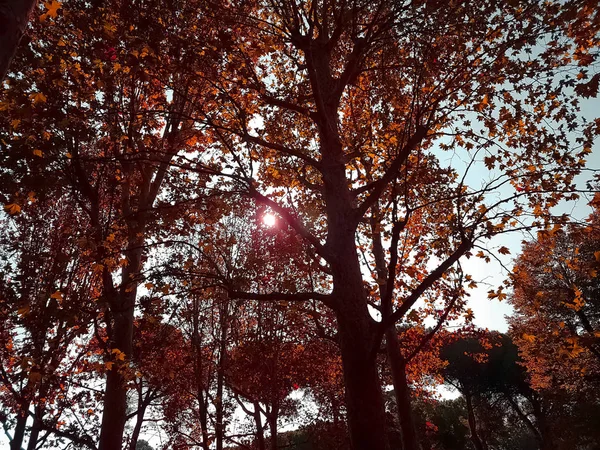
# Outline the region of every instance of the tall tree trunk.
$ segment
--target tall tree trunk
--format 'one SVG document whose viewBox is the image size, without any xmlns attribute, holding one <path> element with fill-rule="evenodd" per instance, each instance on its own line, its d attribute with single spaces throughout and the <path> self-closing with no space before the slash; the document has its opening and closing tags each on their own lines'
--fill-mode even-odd
<svg viewBox="0 0 600 450">
<path fill-rule="evenodd" d="M 531 402 L 533 409 L 533 413 L 535 417 L 536 421 L 536 427 L 539 431 L 541 437 L 541 441 L 540 450 L 550 450 L 549 442 L 551 442 L 552 438 L 552 428 L 548 426 L 546 415 L 542 402 L 538 399 L 535 394 L 527 398 Z"/>
<path fill-rule="evenodd" d="M 37 2 L 36 0 L 0 0 L 0 84 L 5 77 L 8 71 L 9 66 L 16 52 L 17 47 L 26 28 L 32 11 Z"/>
<path fill-rule="evenodd" d="M 266 447 L 264 433 L 264 428 L 262 423 L 262 419 L 260 411 L 260 406 L 257 400 L 253 402 L 254 412 L 254 417 L 256 428 L 256 436 L 257 440 L 258 450 L 266 450 Z"/>
<path fill-rule="evenodd" d="M 199 322 L 199 310 L 198 297 L 193 298 L 193 331 L 192 342 L 194 358 L 194 372 L 196 388 L 196 395 L 198 403 L 199 416 L 202 438 L 201 446 L 203 450 L 209 450 L 208 421 L 208 409 L 207 398 L 205 395 L 205 387 L 203 381 L 203 361 Z"/>
<path fill-rule="evenodd" d="M 278 450 L 278 416 L 279 410 L 278 412 L 279 407 L 275 407 L 271 409 L 268 415 L 268 419 L 271 437 L 270 440 L 270 450 Z"/>
<path fill-rule="evenodd" d="M 42 428 L 42 417 L 43 413 L 42 408 L 38 405 L 35 409 L 34 419 L 30 434 L 29 436 L 27 450 L 35 450 L 37 446 L 39 438 L 39 434 Z"/>
<path fill-rule="evenodd" d="M 320 132 L 322 161 L 323 165 L 324 197 L 328 222 L 327 251 L 332 273 L 333 285 L 332 296 L 334 300 L 344 379 L 348 426 L 353 450 L 385 450 L 389 449 L 384 405 L 379 374 L 373 349 L 377 324 L 370 315 L 356 246 L 355 235 L 358 223 L 354 206 L 354 198 L 348 187 L 343 149 L 337 129 L 338 123 L 337 105 L 329 104 L 321 111 Z"/>
<path fill-rule="evenodd" d="M 221 332 L 219 346 L 219 355 L 217 371 L 217 387 L 215 405 L 215 414 L 216 422 L 215 426 L 216 444 L 217 450 L 223 450 L 224 444 L 224 435 L 225 431 L 224 416 L 224 406 L 223 402 L 225 375 L 225 366 L 226 360 L 227 342 L 229 318 L 229 298 L 220 309 L 220 322 Z"/>
<path fill-rule="evenodd" d="M 406 375 L 406 362 L 401 350 L 395 325 L 385 331 L 387 361 L 392 375 L 392 380 L 397 408 L 398 419 L 402 434 L 403 450 L 418 450 L 419 446 L 413 417 L 410 390 Z M 377 203 L 372 207 L 371 226 L 373 249 L 381 301 L 382 315 L 384 319 L 392 314 L 391 296 L 387 296 L 387 279 L 389 275 L 387 270 L 381 235 L 379 204 Z"/>
<path fill-rule="evenodd" d="M 386 330 L 386 349 L 388 361 L 391 371 L 396 403 L 397 403 L 398 415 L 402 436 L 403 450 L 419 450 L 419 446 L 412 411 L 411 395 L 406 374 L 406 362 L 404 361 L 395 327 Z"/>
<path fill-rule="evenodd" d="M 109 371 L 107 375 L 106 385 L 104 399 L 104 410 L 102 419 L 101 430 L 99 445 L 99 450 L 121 450 L 124 430 L 126 419 L 126 410 L 127 404 L 126 399 L 127 391 L 126 380 L 121 373 L 122 368 L 120 364 L 115 363 Z M 120 350 L 128 356 L 131 355 L 132 349 L 133 315 L 133 306 L 123 311 L 117 311 L 112 314 L 112 323 L 113 331 L 111 348 Z"/>
<path fill-rule="evenodd" d="M 471 437 L 470 438 L 476 450 L 486 450 L 478 434 L 476 426 L 476 422 L 472 400 L 472 394 L 468 393 L 465 396 L 467 407 L 469 428 L 471 433 Z"/>
<path fill-rule="evenodd" d="M 107 375 L 104 399 L 104 407 L 99 444 L 99 450 L 121 450 L 125 424 L 127 419 L 127 381 L 122 373 L 132 355 L 133 345 L 133 325 L 135 301 L 137 293 L 138 278 L 141 267 L 143 240 L 137 236 L 138 232 L 143 235 L 143 230 L 130 230 L 130 246 L 125 253 L 129 263 L 123 270 L 117 300 L 110 303 L 111 329 L 110 350 L 116 349 L 125 354 L 125 361 L 115 361 Z"/>
<path fill-rule="evenodd" d="M 21 406 L 16 422 L 14 434 L 12 439 L 10 443 L 10 450 L 21 450 L 24 438 L 25 432 L 26 423 L 28 418 L 29 402 L 27 404 Z"/>
<path fill-rule="evenodd" d="M 149 387 L 147 391 L 146 395 L 142 396 L 142 385 L 140 380 L 139 390 L 138 405 L 138 409 L 136 417 L 136 423 L 133 430 L 130 441 L 129 450 L 135 450 L 140 434 L 141 430 L 144 420 L 145 413 L 148 406 L 152 400 L 153 392 Z"/>
<path fill-rule="evenodd" d="M 375 324 L 368 311 L 360 270 L 352 236 L 347 245 L 352 247 L 344 252 L 341 248 L 337 253 L 345 263 L 340 267 L 334 268 L 334 283 L 333 294 L 339 304 L 336 312 L 344 378 L 347 414 L 352 446 L 353 450 L 387 450 L 388 446 L 385 412 L 379 375 L 374 355 L 372 351 Z"/>
</svg>

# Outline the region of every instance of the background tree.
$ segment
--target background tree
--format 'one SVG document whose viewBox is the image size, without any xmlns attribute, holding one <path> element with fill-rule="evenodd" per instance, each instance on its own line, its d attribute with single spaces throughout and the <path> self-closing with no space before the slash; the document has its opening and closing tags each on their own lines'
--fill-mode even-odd
<svg viewBox="0 0 600 450">
<path fill-rule="evenodd" d="M 37 198 L 34 192 L 29 193 L 27 212 L 5 219 L 2 224 L 5 231 L 0 240 L 0 253 L 2 257 L 3 275 L 0 281 L 0 301 L 3 318 L 0 326 L 2 361 L 1 378 L 3 402 L 17 421 L 11 437 L 11 449 L 22 449 L 27 423 L 31 416 L 33 421 L 28 437 L 28 449 L 36 449 L 39 441 L 47 440 L 43 433 L 53 432 L 88 444 L 93 441 L 81 429 L 81 435 L 58 430 L 57 424 L 63 411 L 74 398 L 64 399 L 73 390 L 74 372 L 80 368 L 80 358 L 89 349 L 85 344 L 75 345 L 89 337 L 91 320 L 95 312 L 95 306 L 91 300 L 99 288 L 100 279 L 91 269 L 91 260 L 81 253 L 80 243 L 85 233 L 80 211 L 67 203 L 65 198 Z"/>
<path fill-rule="evenodd" d="M 515 308 L 515 316 L 510 319 L 511 331 L 524 359 L 534 387 L 538 388 L 567 389 L 581 391 L 588 388 L 594 391 L 600 368 L 600 277 L 600 225 L 599 204 L 596 198 L 593 213 L 584 225 L 573 223 L 563 229 L 557 228 L 538 233 L 537 239 L 526 243 L 514 269 L 511 279 L 514 290 L 509 300 Z"/>
</svg>

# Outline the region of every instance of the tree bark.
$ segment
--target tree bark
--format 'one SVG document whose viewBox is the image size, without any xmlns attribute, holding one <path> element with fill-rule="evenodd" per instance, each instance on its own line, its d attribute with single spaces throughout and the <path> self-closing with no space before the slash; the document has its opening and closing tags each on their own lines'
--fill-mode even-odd
<svg viewBox="0 0 600 450">
<path fill-rule="evenodd" d="M 16 50 L 28 24 L 31 13 L 37 2 L 36 0 L 0 0 L 0 84 L 5 77 L 11 62 L 16 52 Z"/>
<path fill-rule="evenodd" d="M 208 409 L 207 400 L 205 394 L 205 387 L 203 381 L 203 361 L 199 321 L 199 309 L 198 298 L 193 298 L 193 335 L 191 340 L 194 357 L 194 371 L 196 390 L 196 395 L 198 403 L 199 418 L 201 430 L 202 438 L 201 446 L 203 450 L 209 450 L 208 421 Z"/>
<path fill-rule="evenodd" d="M 335 133 L 336 126 L 322 128 L 323 162 L 329 167 L 324 173 L 325 199 L 328 222 L 328 237 L 327 247 L 330 254 L 329 260 L 332 271 L 333 285 L 332 296 L 334 300 L 343 370 L 348 424 L 352 450 L 388 450 L 388 444 L 384 405 L 376 359 L 372 351 L 377 323 L 373 319 L 369 313 L 366 293 L 363 284 L 363 278 L 356 249 L 355 235 L 358 224 L 353 206 L 353 200 L 348 188 L 341 144 Z M 336 112 L 332 111 L 330 123 L 336 123 Z"/>
<path fill-rule="evenodd" d="M 273 408 L 268 416 L 268 419 L 271 437 L 270 438 L 270 450 L 278 450 L 278 408 Z"/>
<path fill-rule="evenodd" d="M 381 389 L 380 379 L 372 349 L 374 333 L 374 322 L 369 313 L 362 283 L 362 279 L 352 239 L 351 255 L 342 256 L 341 260 L 350 263 L 344 265 L 346 270 L 334 272 L 334 285 L 333 294 L 342 304 L 337 312 L 337 316 L 345 389 L 347 416 L 352 448 L 356 450 L 388 450 L 388 443 L 384 404 Z M 351 258 L 353 252 L 355 259 Z"/>
<path fill-rule="evenodd" d="M 11 450 L 21 450 L 24 438 L 26 423 L 28 418 L 28 414 L 29 404 L 27 404 L 26 407 L 22 407 L 17 418 L 14 434 L 12 439 L 10 445 Z"/>
<path fill-rule="evenodd" d="M 476 450 L 486 450 L 481 440 L 477 431 L 473 404 L 472 403 L 472 394 L 465 394 L 466 404 L 467 404 L 468 420 L 469 427 L 471 434 L 470 438 Z"/>
<path fill-rule="evenodd" d="M 386 350 L 389 364 L 391 371 L 396 403 L 397 403 L 398 415 L 402 436 L 403 450 L 419 450 L 419 445 L 416 432 L 412 410 L 411 394 L 406 375 L 406 364 L 403 358 L 395 327 L 386 330 Z"/>
<path fill-rule="evenodd" d="M 256 401 L 253 402 L 254 412 L 254 417 L 256 428 L 256 439 L 257 437 L 258 450 L 266 450 L 266 447 L 264 435 L 264 429 L 261 416 L 259 403 Z"/>
<path fill-rule="evenodd" d="M 110 350 L 116 349 L 125 354 L 125 361 L 115 361 L 108 373 L 107 378 L 104 399 L 104 407 L 99 444 L 99 450 L 121 450 L 125 424 L 127 419 L 127 404 L 126 400 L 127 392 L 127 381 L 122 372 L 132 354 L 133 346 L 133 329 L 134 309 L 138 283 L 136 279 L 141 268 L 143 240 L 138 238 L 130 240 L 129 249 L 125 252 L 129 264 L 123 269 L 118 298 L 110 304 L 111 326 L 111 333 Z M 138 236 L 136 230 L 134 236 Z"/>
<path fill-rule="evenodd" d="M 35 450 L 39 439 L 39 434 L 42 428 L 42 418 L 43 412 L 40 406 L 36 406 L 35 411 L 34 419 L 30 434 L 29 436 L 27 450 Z"/>
<path fill-rule="evenodd" d="M 126 409 L 127 406 L 126 397 L 127 392 L 126 381 L 119 370 L 121 366 L 115 363 L 107 375 L 106 385 L 104 399 L 104 405 L 99 446 L 99 450 L 121 450 L 125 423 L 127 418 Z M 130 309 L 113 313 L 113 336 L 111 348 L 119 350 L 129 356 L 132 352 L 133 312 L 133 307 Z"/>
</svg>

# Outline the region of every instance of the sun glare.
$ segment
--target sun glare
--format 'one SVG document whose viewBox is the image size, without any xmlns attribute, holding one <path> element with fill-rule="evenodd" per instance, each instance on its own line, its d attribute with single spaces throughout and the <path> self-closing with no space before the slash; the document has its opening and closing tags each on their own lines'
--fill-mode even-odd
<svg viewBox="0 0 600 450">
<path fill-rule="evenodd" d="M 264 224 L 269 227 L 271 227 L 275 225 L 276 223 L 276 217 L 272 214 L 265 214 L 262 219 Z"/>
</svg>

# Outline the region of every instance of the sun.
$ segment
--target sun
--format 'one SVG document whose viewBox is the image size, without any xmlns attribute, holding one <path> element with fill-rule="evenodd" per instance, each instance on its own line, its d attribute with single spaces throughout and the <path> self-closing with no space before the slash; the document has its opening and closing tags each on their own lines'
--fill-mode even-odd
<svg viewBox="0 0 600 450">
<path fill-rule="evenodd" d="M 267 213 L 267 214 L 264 215 L 262 219 L 263 222 L 266 226 L 271 227 L 275 225 L 276 223 L 276 217 L 272 214 Z"/>
</svg>

